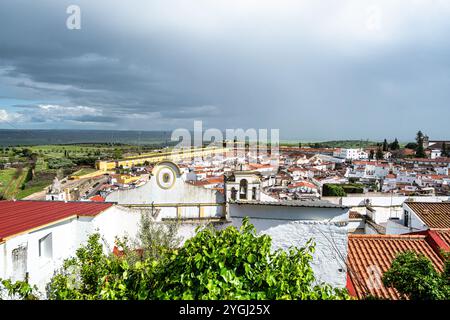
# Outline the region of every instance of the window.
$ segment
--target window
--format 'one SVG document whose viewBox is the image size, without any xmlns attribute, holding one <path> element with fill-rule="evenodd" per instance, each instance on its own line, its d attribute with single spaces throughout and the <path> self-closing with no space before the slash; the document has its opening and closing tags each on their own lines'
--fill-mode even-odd
<svg viewBox="0 0 450 320">
<path fill-rule="evenodd" d="M 246 179 L 242 179 L 240 182 L 240 199 L 247 199 L 247 193 L 248 183 Z"/>
<path fill-rule="evenodd" d="M 257 189 L 258 188 L 254 187 L 252 189 L 252 200 L 256 200 L 257 193 Z"/>
<path fill-rule="evenodd" d="M 52 257 L 52 233 L 50 233 L 43 237 L 44 238 L 39 239 L 39 257 L 41 257 L 51 259 Z"/>
<path fill-rule="evenodd" d="M 237 191 L 233 186 L 231 189 L 231 198 L 232 200 L 236 200 L 236 197 Z"/>
<path fill-rule="evenodd" d="M 27 268 L 27 244 L 23 244 L 18 247 L 12 250 L 12 261 L 13 271 L 12 280 L 15 281 L 21 281 L 25 280 L 26 276 Z"/>
<path fill-rule="evenodd" d="M 409 212 L 406 210 L 404 210 L 404 224 L 407 228 L 409 225 Z"/>
</svg>

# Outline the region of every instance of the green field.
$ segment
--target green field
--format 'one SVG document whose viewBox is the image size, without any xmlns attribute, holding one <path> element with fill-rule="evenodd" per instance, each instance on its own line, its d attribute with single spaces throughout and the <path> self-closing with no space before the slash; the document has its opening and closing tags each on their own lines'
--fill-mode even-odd
<svg viewBox="0 0 450 320">
<path fill-rule="evenodd" d="M 2 198 L 7 199 L 11 199 L 15 197 L 19 191 L 26 178 L 28 172 L 28 168 L 18 169 L 11 168 L 9 169 L 0 170 L 0 183 L 1 181 L 0 190 L 0 194 Z"/>
<path fill-rule="evenodd" d="M 24 190 L 20 190 L 16 195 L 16 199 L 22 199 L 32 194 L 42 191 L 52 183 L 52 180 L 42 180 L 32 184 L 27 184 L 25 189 Z"/>
<path fill-rule="evenodd" d="M 91 145 L 86 146 L 82 145 L 42 145 L 36 146 L 27 147 L 34 152 L 46 157 L 51 158 L 60 158 L 69 156 L 77 157 L 101 155 L 99 154 L 111 152 L 112 148 L 103 146 L 103 147 Z"/>
<path fill-rule="evenodd" d="M 17 169 L 3 169 L 5 170 L 0 170 L 0 195 L 4 195 L 4 194 L 6 190 L 9 186 L 14 177 L 16 170 Z"/>
<path fill-rule="evenodd" d="M 376 141 L 360 140 L 337 140 L 339 141 L 334 141 L 312 142 L 305 142 L 299 141 L 299 142 L 289 141 L 284 141 L 280 142 L 280 146 L 297 146 L 301 143 L 301 147 L 306 147 L 329 148 L 364 148 L 378 145 Z"/>
</svg>

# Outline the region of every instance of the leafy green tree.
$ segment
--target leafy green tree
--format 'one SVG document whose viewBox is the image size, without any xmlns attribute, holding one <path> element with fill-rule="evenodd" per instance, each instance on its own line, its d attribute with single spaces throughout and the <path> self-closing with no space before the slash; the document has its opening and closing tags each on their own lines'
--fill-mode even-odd
<svg viewBox="0 0 450 320">
<path fill-rule="evenodd" d="M 74 166 L 74 162 L 69 159 L 65 158 L 50 158 L 48 161 L 48 168 L 51 169 L 55 169 L 70 168 Z"/>
<path fill-rule="evenodd" d="M 375 154 L 377 160 L 382 160 L 384 157 L 383 151 L 382 151 L 380 147 L 379 147 L 376 152 L 376 156 Z"/>
<path fill-rule="evenodd" d="M 400 146 L 397 138 L 395 138 L 395 140 L 391 143 L 389 147 L 390 147 L 391 150 L 399 150 L 400 148 Z"/>
<path fill-rule="evenodd" d="M 175 222 L 156 223 L 151 219 L 149 214 L 144 213 L 142 214 L 137 235 L 137 239 L 131 242 L 127 238 L 117 241 L 125 255 L 131 264 L 133 261 L 133 257 L 142 260 L 148 259 L 152 260 L 160 260 L 167 256 L 172 251 L 178 248 L 181 244 L 182 238 L 178 236 L 179 224 Z M 152 208 L 151 215 L 154 215 L 156 209 Z"/>
<path fill-rule="evenodd" d="M 417 147 L 416 150 L 416 157 L 421 158 L 425 158 L 426 156 L 426 155 L 425 151 L 423 147 L 423 143 L 421 142 L 420 142 Z"/>
<path fill-rule="evenodd" d="M 442 147 L 441 154 L 443 157 L 447 157 L 449 154 L 449 152 L 447 150 L 447 146 L 445 142 L 444 142 Z"/>
<path fill-rule="evenodd" d="M 0 277 L 0 300 L 5 299 L 3 298 L 26 300 L 39 300 L 39 295 L 38 290 L 36 286 L 31 286 L 27 280 L 23 281 L 18 281 L 14 282 L 9 279 L 3 280 Z"/>
<path fill-rule="evenodd" d="M 113 155 L 114 159 L 118 160 L 122 158 L 123 154 L 123 150 L 119 148 L 115 148 L 113 152 Z"/>
<path fill-rule="evenodd" d="M 385 272 L 382 279 L 385 286 L 395 288 L 404 298 L 408 298 L 414 300 L 446 300 L 450 299 L 450 260 L 448 256 L 445 256 L 445 271 L 441 274 L 436 271 L 431 261 L 423 255 L 411 251 L 407 251 L 398 255 L 394 260 L 389 270 Z"/>
<path fill-rule="evenodd" d="M 303 248 L 291 247 L 288 251 L 278 250 L 272 251 L 271 244 L 271 238 L 267 235 L 257 236 L 254 226 L 245 218 L 239 230 L 234 227 L 228 227 L 222 231 L 209 227 L 202 230 L 197 235 L 186 242 L 180 250 L 174 251 L 167 264 L 157 274 L 154 290 L 155 298 L 160 299 L 306 299 L 332 299 L 347 298 L 346 291 L 334 289 L 324 284 L 314 286 L 315 278 L 310 264 L 314 247 L 310 242 Z"/>
<path fill-rule="evenodd" d="M 416 138 L 417 146 L 415 150 L 416 150 L 416 157 L 421 158 L 425 158 L 426 156 L 426 155 L 423 144 L 424 142 L 424 136 L 422 132 L 420 131 L 418 131 L 416 135 Z"/>
<path fill-rule="evenodd" d="M 415 149 L 417 148 L 418 144 L 414 142 L 411 142 L 407 144 L 406 143 L 405 148 L 410 149 L 416 150 Z"/>
<path fill-rule="evenodd" d="M 419 141 L 423 141 L 424 136 L 422 132 L 419 130 L 416 135 L 416 142 L 419 143 Z"/>
<path fill-rule="evenodd" d="M 100 241 L 100 235 L 96 233 L 89 237 L 87 244 L 80 247 L 76 252 L 76 256 L 64 261 L 62 268 L 55 274 L 51 281 L 47 286 L 47 292 L 49 299 L 64 300 L 92 300 L 100 298 L 99 292 L 102 283 L 108 273 L 108 257 L 103 252 L 103 247 Z"/>
<path fill-rule="evenodd" d="M 347 195 L 342 186 L 335 184 L 324 184 L 323 186 L 322 195 L 325 196 L 343 197 Z"/>
<path fill-rule="evenodd" d="M 383 151 L 388 151 L 389 146 L 387 141 L 388 140 L 384 139 L 383 146 Z"/>
<path fill-rule="evenodd" d="M 375 152 L 372 148 L 369 153 L 369 160 L 373 160 L 375 156 Z"/>
<path fill-rule="evenodd" d="M 121 256 L 107 256 L 102 253 L 102 246 L 98 235 L 91 236 L 87 245 L 78 249 L 75 258 L 67 260 L 61 271 L 54 276 L 49 286 L 49 295 L 51 299 L 345 299 L 349 298 L 346 290 L 335 289 L 325 284 L 317 284 L 310 264 L 314 247 L 309 241 L 304 248 L 291 248 L 287 251 L 279 250 L 271 251 L 271 239 L 268 235 L 257 236 L 255 228 L 244 218 L 242 226 L 239 230 L 231 226 L 222 230 L 206 227 L 198 232 L 194 237 L 186 241 L 182 247 L 177 249 L 170 248 L 173 243 L 168 244 L 163 254 L 149 255 L 140 254 L 140 259 L 130 259 L 128 255 L 131 250 L 124 250 Z"/>
</svg>

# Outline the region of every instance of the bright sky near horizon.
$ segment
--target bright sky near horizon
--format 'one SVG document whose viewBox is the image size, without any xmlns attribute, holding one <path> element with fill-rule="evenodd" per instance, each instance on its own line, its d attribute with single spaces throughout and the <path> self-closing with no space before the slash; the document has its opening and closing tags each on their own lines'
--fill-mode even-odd
<svg viewBox="0 0 450 320">
<path fill-rule="evenodd" d="M 282 139 L 321 140 L 350 139 L 389 139 L 412 140 L 419 129 L 435 139 L 450 139 L 450 1 L 440 0 L 341 0 L 296 0 L 152 0 L 104 1 L 1 0 L 0 5 L 0 128 L 163 130 L 182 128 L 192 129 L 194 120 L 203 120 L 203 128 L 278 128 Z M 69 30 L 66 25 L 69 5 L 79 5 L 81 29 Z"/>
</svg>

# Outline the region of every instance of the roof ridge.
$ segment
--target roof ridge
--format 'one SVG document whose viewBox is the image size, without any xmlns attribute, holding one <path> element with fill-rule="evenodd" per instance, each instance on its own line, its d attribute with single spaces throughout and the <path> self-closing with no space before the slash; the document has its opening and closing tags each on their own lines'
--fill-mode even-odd
<svg viewBox="0 0 450 320">
<path fill-rule="evenodd" d="M 26 203 L 32 202 L 37 203 L 67 203 L 86 204 L 97 204 L 95 205 L 103 204 L 98 202 L 86 201 L 74 200 L 70 201 L 58 200 L 26 200 L 22 199 L 20 200 L 0 200 L 0 202 L 4 202 L 17 203 L 17 202 Z M 118 204 L 115 202 L 103 202 L 103 203 L 116 204 Z"/>
<path fill-rule="evenodd" d="M 425 239 L 426 235 L 418 235 L 400 234 L 396 235 L 386 234 L 349 234 L 348 237 L 351 238 L 372 239 L 399 239 L 404 240 L 411 239 Z"/>
<path fill-rule="evenodd" d="M 424 204 L 450 204 L 450 202 L 448 200 L 438 201 L 422 201 L 408 200 L 403 201 L 406 203 Z"/>
</svg>

